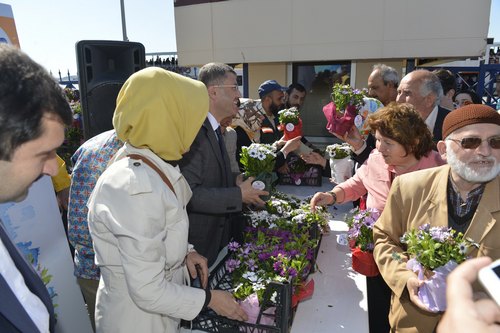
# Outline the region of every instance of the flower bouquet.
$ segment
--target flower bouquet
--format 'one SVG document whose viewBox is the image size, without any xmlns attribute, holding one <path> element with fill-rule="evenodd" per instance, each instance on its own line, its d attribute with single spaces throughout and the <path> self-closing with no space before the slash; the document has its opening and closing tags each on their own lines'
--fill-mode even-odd
<svg viewBox="0 0 500 333">
<path fill-rule="evenodd" d="M 419 289 L 418 295 L 420 300 L 433 312 L 445 311 L 446 307 L 446 277 L 456 266 L 466 260 L 471 250 L 478 245 L 470 239 L 466 239 L 463 234 L 447 227 L 431 227 L 430 224 L 424 224 L 417 229 L 410 230 L 401 237 L 401 242 L 406 245 L 406 253 L 410 259 L 407 263 L 407 268 L 417 273 L 420 280 L 425 280 L 424 284 Z M 400 254 L 394 254 L 396 259 L 400 259 Z"/>
<path fill-rule="evenodd" d="M 295 107 L 290 108 L 282 110 L 278 112 L 280 125 L 279 124 L 279 129 L 284 131 L 284 138 L 286 141 L 302 135 L 302 121 L 299 115 L 299 110 Z"/>
<path fill-rule="evenodd" d="M 240 163 L 242 164 L 244 171 L 244 175 L 247 177 L 256 177 L 252 185 L 254 188 L 271 192 L 274 182 L 278 179 L 274 171 L 276 154 L 274 148 L 270 145 L 266 144 L 252 143 L 249 147 L 243 146 L 240 156 Z M 268 196 L 262 200 L 266 200 L 270 198 Z"/>
<path fill-rule="evenodd" d="M 374 242 L 373 239 L 373 227 L 380 214 L 377 209 L 360 210 L 356 208 L 350 212 L 354 215 L 352 217 L 346 220 L 349 228 L 348 233 L 349 244 L 351 248 L 352 256 L 352 268 L 359 273 L 369 277 L 373 277 L 379 274 L 378 268 L 374 260 L 373 255 Z"/>
<path fill-rule="evenodd" d="M 354 163 L 350 156 L 351 150 L 350 145 L 346 143 L 336 144 L 330 145 L 326 147 L 326 151 L 330 157 L 330 163 L 332 182 L 339 184 L 345 181 L 351 177 L 353 172 Z"/>
<path fill-rule="evenodd" d="M 355 89 L 348 85 L 335 84 L 331 96 L 332 98 L 332 102 L 323 107 L 323 112 L 327 120 L 327 125 L 326 127 L 329 132 L 342 136 L 347 132 L 348 132 L 353 125 L 359 110 L 364 105 L 364 98 L 366 94 L 366 90 Z"/>
</svg>

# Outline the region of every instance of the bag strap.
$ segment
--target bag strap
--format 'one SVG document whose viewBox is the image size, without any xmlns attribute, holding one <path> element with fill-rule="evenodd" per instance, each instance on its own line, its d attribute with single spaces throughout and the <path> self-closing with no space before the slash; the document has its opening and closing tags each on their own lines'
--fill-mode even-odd
<svg viewBox="0 0 500 333">
<path fill-rule="evenodd" d="M 174 194 L 175 196 L 176 194 L 174 188 L 167 176 L 152 162 L 150 160 L 143 156 L 138 154 L 130 154 L 126 156 L 128 157 L 135 160 L 141 160 L 158 173 L 158 174 L 164 182 L 170 189 Z"/>
</svg>

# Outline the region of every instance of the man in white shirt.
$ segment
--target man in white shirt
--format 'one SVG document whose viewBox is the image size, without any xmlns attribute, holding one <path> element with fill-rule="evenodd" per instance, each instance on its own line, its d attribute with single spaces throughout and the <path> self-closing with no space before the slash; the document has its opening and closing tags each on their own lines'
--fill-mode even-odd
<svg viewBox="0 0 500 333">
<path fill-rule="evenodd" d="M 52 176 L 57 175 L 58 167 L 55 151 L 64 141 L 64 126 L 72 123 L 72 112 L 62 90 L 48 72 L 16 48 L 3 44 L 0 48 L 0 113 L 0 202 L 21 201 L 26 197 L 31 184 L 44 174 Z M 43 282 L 31 266 L 25 259 L 8 236 L 2 222 L 0 221 L 0 332 L 53 332 L 55 323 L 54 311 L 51 299 Z"/>
</svg>

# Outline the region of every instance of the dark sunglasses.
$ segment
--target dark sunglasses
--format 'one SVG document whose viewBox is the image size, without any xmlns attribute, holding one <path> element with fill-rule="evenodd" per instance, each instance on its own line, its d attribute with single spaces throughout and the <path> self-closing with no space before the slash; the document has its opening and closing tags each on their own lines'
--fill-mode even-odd
<svg viewBox="0 0 500 333">
<path fill-rule="evenodd" d="M 455 139 L 448 139 L 450 140 L 459 143 L 463 149 L 475 149 L 479 147 L 482 143 L 483 141 L 487 141 L 489 145 L 492 149 L 500 149 L 500 136 L 494 136 L 496 137 L 491 137 L 485 140 L 482 139 L 477 137 L 472 137 L 462 138 L 461 140 Z"/>
</svg>

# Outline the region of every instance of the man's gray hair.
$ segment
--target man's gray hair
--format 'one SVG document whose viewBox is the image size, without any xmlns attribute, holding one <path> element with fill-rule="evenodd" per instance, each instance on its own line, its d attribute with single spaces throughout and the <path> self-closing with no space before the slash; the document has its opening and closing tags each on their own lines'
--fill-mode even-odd
<svg viewBox="0 0 500 333">
<path fill-rule="evenodd" d="M 237 75 L 233 68 L 226 64 L 222 63 L 209 63 L 201 67 L 198 77 L 198 80 L 202 82 L 207 86 L 217 84 L 223 84 L 224 79 L 226 78 L 228 73 L 233 73 L 231 74 Z"/>
<path fill-rule="evenodd" d="M 388 83 L 392 83 L 395 88 L 397 88 L 399 84 L 399 76 L 397 70 L 392 67 L 379 63 L 380 64 L 375 64 L 372 69 L 372 71 L 373 71 L 377 70 L 380 74 L 382 78 L 384 85 L 387 85 Z"/>
<path fill-rule="evenodd" d="M 415 70 L 418 71 L 424 71 L 427 73 L 422 80 L 420 88 L 420 93 L 421 97 L 425 97 L 431 93 L 432 93 L 437 97 L 434 103 L 434 107 L 439 104 L 443 95 L 443 89 L 440 81 L 437 75 L 429 71 L 425 70 Z"/>
</svg>

